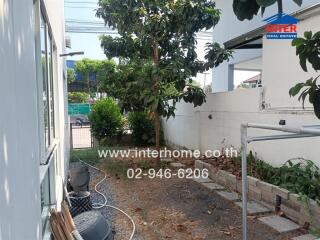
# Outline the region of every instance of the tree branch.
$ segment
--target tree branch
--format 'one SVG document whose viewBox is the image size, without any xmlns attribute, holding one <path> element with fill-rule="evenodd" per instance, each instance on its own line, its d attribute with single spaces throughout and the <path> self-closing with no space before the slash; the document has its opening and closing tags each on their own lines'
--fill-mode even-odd
<svg viewBox="0 0 320 240">
<path fill-rule="evenodd" d="M 281 16 L 283 12 L 283 5 L 282 0 L 277 0 L 278 6 L 278 10 L 279 16 Z"/>
</svg>

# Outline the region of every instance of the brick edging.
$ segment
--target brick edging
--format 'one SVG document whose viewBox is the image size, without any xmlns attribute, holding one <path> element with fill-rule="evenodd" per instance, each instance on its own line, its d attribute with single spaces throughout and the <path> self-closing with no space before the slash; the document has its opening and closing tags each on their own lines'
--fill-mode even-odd
<svg viewBox="0 0 320 240">
<path fill-rule="evenodd" d="M 302 225 L 306 222 L 310 223 L 313 227 L 320 227 L 320 208 L 315 201 L 310 199 L 309 209 L 300 201 L 298 195 L 280 187 L 270 184 L 253 177 L 248 176 L 248 197 L 251 199 L 274 208 L 276 207 L 276 196 L 281 197 L 281 210 L 287 217 L 296 222 Z M 233 191 L 241 193 L 242 191 L 242 181 L 237 179 L 236 176 L 226 171 L 217 169 L 209 163 L 204 162 L 200 160 L 195 160 L 195 168 L 202 170 L 203 168 L 208 169 L 209 173 L 209 177 L 215 182 L 219 184 L 223 185 Z M 312 219 L 310 216 L 310 211 L 312 214 Z"/>
</svg>

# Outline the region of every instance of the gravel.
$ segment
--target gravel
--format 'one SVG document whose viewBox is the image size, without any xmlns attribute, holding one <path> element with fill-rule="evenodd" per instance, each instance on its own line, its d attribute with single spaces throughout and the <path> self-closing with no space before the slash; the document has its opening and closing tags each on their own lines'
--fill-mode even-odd
<svg viewBox="0 0 320 240">
<path fill-rule="evenodd" d="M 131 224 L 129 228 L 120 223 L 123 221 L 114 221 L 117 219 L 121 219 L 125 221 L 128 221 L 127 217 L 115 210 L 107 207 L 104 207 L 99 210 L 104 217 L 112 223 L 112 227 L 114 235 L 114 240 L 119 240 L 128 239 L 132 231 Z M 101 195 L 96 192 L 94 188 L 96 183 L 98 183 L 104 176 L 104 174 L 90 167 L 89 166 L 90 178 L 90 187 L 91 199 L 92 203 L 104 203 L 104 199 Z M 97 189 L 105 195 L 107 199 L 107 204 L 113 206 L 118 206 L 116 202 L 116 198 L 114 192 L 113 187 L 108 178 L 98 185 Z M 70 163 L 70 169 L 74 167 L 80 163 Z M 135 234 L 134 240 L 140 240 L 143 239 Z M 122 210 L 126 211 L 125 209 Z"/>
</svg>

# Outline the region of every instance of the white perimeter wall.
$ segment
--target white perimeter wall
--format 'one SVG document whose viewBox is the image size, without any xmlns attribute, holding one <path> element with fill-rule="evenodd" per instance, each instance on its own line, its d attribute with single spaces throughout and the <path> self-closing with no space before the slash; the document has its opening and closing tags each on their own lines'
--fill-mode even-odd
<svg viewBox="0 0 320 240">
<path fill-rule="evenodd" d="M 35 41 L 33 11 L 33 0 L 0 0 L 0 100 L 1 104 L 0 119 L 0 240 L 16 240 L 20 239 L 33 240 L 42 239 L 41 225 L 40 192 L 40 176 L 39 172 L 40 160 L 42 153 L 40 149 L 42 144 L 40 140 L 39 113 L 37 107 L 38 102 L 35 57 Z M 57 73 L 55 78 L 56 96 L 59 100 L 56 102 L 58 123 L 57 130 L 60 140 L 58 159 L 60 166 L 58 171 L 62 176 L 68 155 L 65 138 L 65 125 L 66 117 L 64 109 L 64 98 L 65 92 L 63 76 L 63 59 L 57 58 Z M 51 24 L 57 47 L 57 53 L 64 52 L 63 0 L 47 0 L 46 3 Z"/>
<path fill-rule="evenodd" d="M 316 118 L 310 108 L 303 111 L 299 102 L 295 99 L 290 98 L 288 94 L 289 88 L 299 82 L 304 81 L 316 73 L 311 71 L 307 74 L 301 70 L 298 59 L 295 55 L 295 50 L 291 45 L 290 41 L 284 41 L 268 40 L 264 39 L 263 58 L 263 74 L 262 76 L 263 88 L 249 89 L 238 89 L 234 91 L 209 94 L 207 97 L 207 103 L 200 107 L 195 108 L 190 104 L 181 103 L 177 105 L 178 110 L 175 119 L 163 120 L 164 131 L 167 142 L 173 145 L 194 149 L 199 149 L 203 152 L 206 150 L 219 150 L 223 147 L 233 146 L 240 150 L 240 126 L 242 122 L 263 123 L 277 125 L 281 119 L 285 119 L 288 125 L 299 126 L 309 124 L 320 124 L 320 120 Z M 275 166 L 279 166 L 291 158 L 302 157 L 313 160 L 320 166 L 320 148 L 316 146 L 320 145 L 320 138 L 308 138 L 310 139 L 287 140 L 282 140 L 254 143 L 250 144 L 250 148 L 255 152 L 265 161 Z M 298 34 L 302 35 L 305 30 L 319 31 L 320 16 L 318 15 L 300 22 L 298 28 Z M 278 132 L 263 131 L 259 130 L 250 130 L 248 135 L 267 134 L 273 134 Z M 266 110 L 261 110 L 261 102 L 264 100 L 270 107 Z M 227 74 L 226 70 L 219 79 L 224 80 Z M 211 113 L 212 119 L 207 118 Z"/>
</svg>

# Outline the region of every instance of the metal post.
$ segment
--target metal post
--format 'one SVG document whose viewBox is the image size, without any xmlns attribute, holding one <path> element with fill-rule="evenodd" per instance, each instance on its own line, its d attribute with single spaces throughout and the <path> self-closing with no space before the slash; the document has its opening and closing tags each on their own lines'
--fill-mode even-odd
<svg viewBox="0 0 320 240">
<path fill-rule="evenodd" d="M 251 142 L 265 141 L 269 140 L 292 139 L 304 138 L 315 137 L 320 136 L 320 125 L 313 125 L 298 127 L 280 126 L 276 125 L 262 124 L 249 123 L 245 123 L 241 125 L 241 143 L 242 175 L 242 214 L 243 220 L 242 218 L 243 228 L 243 240 L 247 240 L 247 233 L 248 235 L 247 226 L 247 199 L 248 191 L 247 168 L 247 145 Z M 249 128 L 262 129 L 276 131 L 286 132 L 291 134 L 274 135 L 266 136 L 262 136 L 248 137 L 247 132 Z"/>
<path fill-rule="evenodd" d="M 70 148 L 73 149 L 73 130 L 72 123 L 70 123 Z"/>
<path fill-rule="evenodd" d="M 242 166 L 242 217 L 243 235 L 243 240 L 247 240 L 247 185 L 247 142 L 247 124 L 242 124 L 241 127 L 241 146 Z"/>
</svg>

